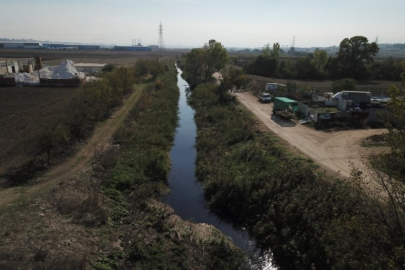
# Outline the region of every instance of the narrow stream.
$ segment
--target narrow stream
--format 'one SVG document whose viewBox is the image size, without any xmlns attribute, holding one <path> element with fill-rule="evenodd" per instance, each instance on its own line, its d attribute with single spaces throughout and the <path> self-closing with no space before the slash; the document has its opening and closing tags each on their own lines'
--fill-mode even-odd
<svg viewBox="0 0 405 270">
<path fill-rule="evenodd" d="M 270 263 L 267 255 L 260 255 L 254 239 L 250 236 L 248 232 L 239 228 L 235 228 L 232 224 L 223 221 L 208 209 L 205 202 L 203 189 L 196 179 L 195 174 L 196 151 L 195 147 L 196 133 L 196 125 L 194 121 L 194 111 L 188 104 L 186 90 L 188 86 L 187 82 L 181 77 L 182 71 L 178 69 L 177 84 L 180 90 L 179 109 L 179 126 L 177 127 L 174 145 L 170 154 L 172 165 L 169 177 L 169 186 L 172 192 L 163 198 L 163 201 L 172 207 L 177 215 L 186 220 L 190 220 L 199 223 L 205 223 L 213 225 L 220 230 L 227 236 L 231 238 L 234 243 L 250 257 L 251 269 L 278 269 Z"/>
</svg>

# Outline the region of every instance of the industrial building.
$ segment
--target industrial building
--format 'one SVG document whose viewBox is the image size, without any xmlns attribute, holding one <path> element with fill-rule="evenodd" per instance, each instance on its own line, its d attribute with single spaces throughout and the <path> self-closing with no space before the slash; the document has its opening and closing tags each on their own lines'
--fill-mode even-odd
<svg viewBox="0 0 405 270">
<path fill-rule="evenodd" d="M 44 48 L 49 49 L 62 49 L 70 50 L 68 49 L 86 50 L 100 50 L 101 47 L 98 45 L 89 45 L 71 44 L 66 44 L 48 43 L 44 43 L 43 46 Z"/>
<path fill-rule="evenodd" d="M 114 45 L 113 50 L 122 51 L 151 51 L 151 49 L 150 47 L 142 46 L 115 46 Z"/>
<path fill-rule="evenodd" d="M 45 44 L 39 43 L 32 42 L 34 43 L 20 43 L 4 42 L 0 44 L 0 48 L 11 49 L 46 49 L 69 50 L 100 50 L 102 46 L 98 45 L 92 45 L 74 44 L 52 43 L 43 43 Z M 140 44 L 129 46 L 114 46 L 112 50 L 121 51 L 155 51 L 159 50 L 159 46 L 155 45 L 143 46 L 139 43 Z"/>
<path fill-rule="evenodd" d="M 23 43 L 5 42 L 1 42 L 0 44 L 0 48 L 18 49 L 40 49 L 43 47 L 42 43 L 37 42 Z"/>
</svg>

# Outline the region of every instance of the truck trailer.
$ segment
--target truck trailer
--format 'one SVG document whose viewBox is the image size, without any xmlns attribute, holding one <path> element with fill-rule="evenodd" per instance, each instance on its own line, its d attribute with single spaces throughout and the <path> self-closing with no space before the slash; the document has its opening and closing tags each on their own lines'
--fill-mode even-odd
<svg viewBox="0 0 405 270">
<path fill-rule="evenodd" d="M 294 100 L 284 97 L 275 97 L 274 100 L 273 110 L 273 114 L 279 114 L 284 117 L 290 118 L 294 113 L 298 111 L 298 102 Z"/>
</svg>

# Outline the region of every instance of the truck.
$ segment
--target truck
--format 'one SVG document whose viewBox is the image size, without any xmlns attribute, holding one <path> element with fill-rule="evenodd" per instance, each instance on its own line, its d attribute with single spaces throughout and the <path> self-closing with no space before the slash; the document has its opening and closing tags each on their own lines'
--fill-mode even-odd
<svg viewBox="0 0 405 270">
<path fill-rule="evenodd" d="M 271 102 L 271 97 L 269 93 L 261 93 L 263 94 L 259 96 L 258 100 L 262 103 L 267 103 Z"/>
<path fill-rule="evenodd" d="M 291 117 L 294 113 L 298 111 L 298 102 L 294 100 L 284 97 L 275 97 L 274 100 L 273 110 L 273 114 L 280 114 L 280 116 L 287 118 L 291 118 Z"/>
<path fill-rule="evenodd" d="M 265 91 L 272 91 L 279 90 L 279 91 L 284 89 L 286 86 L 286 85 L 275 83 L 267 83 L 265 89 Z"/>
</svg>

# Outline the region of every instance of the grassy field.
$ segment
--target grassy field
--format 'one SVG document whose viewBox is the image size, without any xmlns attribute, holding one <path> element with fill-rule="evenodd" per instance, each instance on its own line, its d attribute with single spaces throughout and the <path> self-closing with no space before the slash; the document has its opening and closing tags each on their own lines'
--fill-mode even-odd
<svg viewBox="0 0 405 270">
<path fill-rule="evenodd" d="M 110 63 L 116 65 L 133 66 L 138 59 L 149 59 L 159 57 L 163 54 L 159 52 L 123 52 L 108 50 L 81 51 L 73 50 L 26 50 L 16 49 L 12 50 L 6 49 L 0 49 L 0 58 L 27 58 L 36 56 L 40 56 L 45 64 L 54 65 L 58 64 L 62 61 L 67 59 L 72 60 L 77 63 Z M 164 58 L 172 58 L 177 55 L 187 52 L 189 50 L 166 50 L 163 55 Z"/>
<path fill-rule="evenodd" d="M 60 116 L 64 109 L 64 106 L 73 95 L 75 88 L 31 88 L 8 87 L 4 88 L 0 88 L 0 158 L 0 173 L 4 172 L 5 169 L 10 166 L 17 166 L 26 161 L 29 157 L 26 156 L 24 149 L 25 142 L 39 133 L 45 124 L 51 122 Z"/>
</svg>

